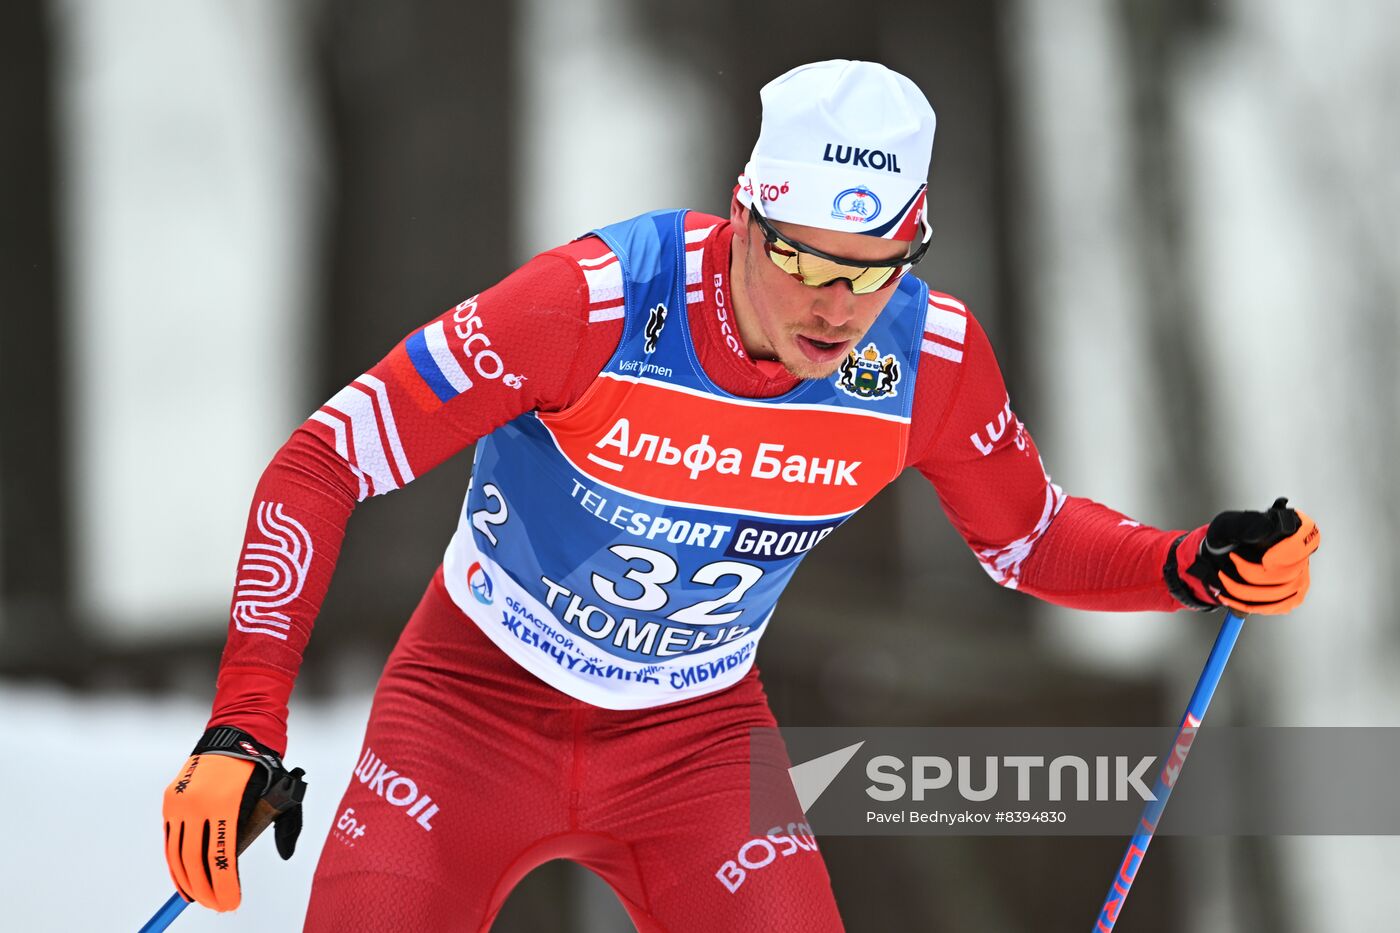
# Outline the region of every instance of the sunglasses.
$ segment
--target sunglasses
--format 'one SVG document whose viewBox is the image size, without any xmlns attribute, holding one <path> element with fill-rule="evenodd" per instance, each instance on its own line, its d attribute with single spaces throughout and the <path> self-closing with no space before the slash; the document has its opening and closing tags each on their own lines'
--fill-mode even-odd
<svg viewBox="0 0 1400 933">
<path fill-rule="evenodd" d="M 927 220 L 921 216 L 920 223 L 924 232 L 922 240 L 912 253 L 904 257 L 885 261 L 855 261 L 831 255 L 782 236 L 759 211 L 756 198 L 750 213 L 764 233 L 765 251 L 776 267 L 810 287 L 824 287 L 841 280 L 847 281 L 853 294 L 868 294 L 893 285 L 925 255 L 931 241 L 932 229 Z"/>
</svg>

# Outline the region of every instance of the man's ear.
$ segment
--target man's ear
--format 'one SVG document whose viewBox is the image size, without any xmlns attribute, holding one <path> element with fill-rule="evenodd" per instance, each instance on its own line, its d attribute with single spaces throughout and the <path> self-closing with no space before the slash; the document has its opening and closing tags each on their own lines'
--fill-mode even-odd
<svg viewBox="0 0 1400 933">
<path fill-rule="evenodd" d="M 749 208 L 744 207 L 737 198 L 737 189 L 731 197 L 730 218 L 733 235 L 743 241 L 747 238 L 749 218 L 748 214 Z"/>
</svg>

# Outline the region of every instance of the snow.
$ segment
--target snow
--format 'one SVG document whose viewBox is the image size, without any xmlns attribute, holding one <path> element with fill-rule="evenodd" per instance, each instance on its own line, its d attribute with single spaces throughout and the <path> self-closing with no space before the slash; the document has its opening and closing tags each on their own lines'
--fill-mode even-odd
<svg viewBox="0 0 1400 933">
<path fill-rule="evenodd" d="M 205 727 L 208 699 L 75 694 L 52 688 L 0 683 L 0 746 L 10 751 L 0 784 L 0 793 L 9 803 L 0 863 L 6 903 L 5 930 L 138 929 L 173 892 L 163 857 L 161 794 Z M 358 756 L 371 698 L 368 692 L 326 702 L 299 700 L 290 719 L 290 765 L 306 768 L 309 787 L 299 848 L 290 862 L 280 860 L 269 838 L 256 843 L 240 861 L 245 902 L 235 914 L 218 914 L 192 905 L 172 928 L 181 931 L 252 929 L 275 931 L 300 929 L 320 848 Z"/>
</svg>

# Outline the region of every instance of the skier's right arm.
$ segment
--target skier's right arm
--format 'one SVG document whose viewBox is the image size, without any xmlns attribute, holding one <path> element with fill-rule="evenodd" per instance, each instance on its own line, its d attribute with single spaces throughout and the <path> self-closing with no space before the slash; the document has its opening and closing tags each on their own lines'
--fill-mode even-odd
<svg viewBox="0 0 1400 933">
<path fill-rule="evenodd" d="M 333 571 L 350 514 L 360 501 L 398 489 L 510 420 L 532 409 L 554 410 L 570 402 L 576 383 L 590 383 L 601 363 L 582 379 L 574 371 L 597 354 L 595 329 L 587 323 L 587 285 L 576 264 L 558 251 L 538 256 L 497 285 L 454 307 L 401 340 L 382 360 L 331 397 L 298 428 L 270 462 L 257 485 L 246 526 L 210 726 L 232 723 L 279 753 L 285 748 L 286 701 Z"/>
<path fill-rule="evenodd" d="M 379 363 L 338 392 L 297 429 L 269 463 L 256 488 L 246 527 L 209 728 L 237 728 L 261 751 L 279 759 L 286 746 L 287 702 L 315 619 L 328 587 L 349 516 L 358 502 L 403 486 L 491 431 L 526 411 L 562 409 L 581 395 L 618 343 L 620 320 L 590 321 L 590 286 L 576 262 L 596 251 L 597 241 L 582 241 L 537 257 L 497 285 L 451 309 L 404 339 Z M 220 821 L 232 833 L 256 792 L 255 766 L 229 752 L 204 750 L 201 742 L 166 790 L 167 859 L 178 891 L 219 911 L 235 909 L 240 899 L 236 860 L 216 851 Z"/>
</svg>

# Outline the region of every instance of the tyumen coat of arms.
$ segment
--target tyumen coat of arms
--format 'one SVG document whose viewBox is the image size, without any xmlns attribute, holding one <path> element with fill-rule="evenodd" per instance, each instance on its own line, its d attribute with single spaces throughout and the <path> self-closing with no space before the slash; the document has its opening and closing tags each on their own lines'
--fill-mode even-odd
<svg viewBox="0 0 1400 933">
<path fill-rule="evenodd" d="M 838 386 L 849 395 L 862 399 L 874 399 L 896 396 L 896 388 L 901 376 L 899 363 L 893 354 L 882 357 L 872 341 L 858 354 L 852 349 L 840 365 Z"/>
</svg>

